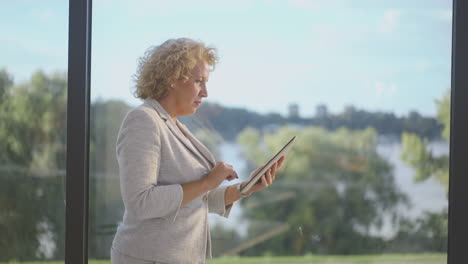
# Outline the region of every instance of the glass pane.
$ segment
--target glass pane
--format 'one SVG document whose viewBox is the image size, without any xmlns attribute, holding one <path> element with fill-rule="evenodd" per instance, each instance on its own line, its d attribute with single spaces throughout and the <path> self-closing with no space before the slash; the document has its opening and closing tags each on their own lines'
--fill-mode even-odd
<svg viewBox="0 0 468 264">
<path fill-rule="evenodd" d="M 67 78 L 68 35 L 68 1 L 5 1 L 0 10 L 0 58 L 0 154 L 0 262 L 16 261 L 21 262 L 36 260 L 64 260 L 65 222 L 65 186 L 66 140 Z"/>
<path fill-rule="evenodd" d="M 445 263 L 447 248 L 447 216 L 449 101 L 451 53 L 451 27 L 452 1 L 284 1 L 238 1 L 230 2 L 150 1 L 137 5 L 124 1 L 97 1 L 93 9 L 92 144 L 90 231 L 90 258 L 108 259 L 112 240 L 124 213 L 119 184 L 119 172 L 115 148 L 117 133 L 127 111 L 142 103 L 133 97 L 138 60 L 148 48 L 172 38 L 188 37 L 218 48 L 220 59 L 208 82 L 208 96 L 195 115 L 179 118 L 218 160 L 232 164 L 241 178 L 222 185 L 229 185 L 247 180 L 251 171 L 260 166 L 294 134 L 298 137 L 296 144 L 269 188 L 236 202 L 228 218 L 209 214 L 213 258 L 209 263 L 288 262 L 374 263 Z"/>
</svg>

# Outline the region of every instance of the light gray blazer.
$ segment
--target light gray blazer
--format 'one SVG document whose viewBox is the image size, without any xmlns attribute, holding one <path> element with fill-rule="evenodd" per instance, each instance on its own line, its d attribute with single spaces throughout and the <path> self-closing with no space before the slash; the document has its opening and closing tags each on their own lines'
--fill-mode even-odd
<svg viewBox="0 0 468 264">
<path fill-rule="evenodd" d="M 218 188 L 207 193 L 185 205 L 181 206 L 183 195 L 181 184 L 201 179 L 206 176 L 215 164 L 215 160 L 206 147 L 194 137 L 184 125 L 177 121 L 173 121 L 165 110 L 156 100 L 146 99 L 142 105 L 130 111 L 124 119 L 118 134 L 116 150 L 120 173 L 120 182 L 122 198 L 125 206 L 123 221 L 119 226 L 112 245 L 114 249 L 126 255 L 159 263 L 204 263 L 206 256 L 211 257 L 211 245 L 208 222 L 208 212 L 216 213 L 227 218 L 231 207 L 226 207 L 224 201 L 225 187 Z"/>
</svg>

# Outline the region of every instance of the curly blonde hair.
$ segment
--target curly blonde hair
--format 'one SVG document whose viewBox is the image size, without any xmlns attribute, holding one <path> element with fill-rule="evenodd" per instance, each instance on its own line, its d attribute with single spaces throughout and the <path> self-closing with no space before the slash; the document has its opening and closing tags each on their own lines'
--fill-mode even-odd
<svg viewBox="0 0 468 264">
<path fill-rule="evenodd" d="M 179 38 L 177 39 L 170 39 L 158 46 L 150 47 L 139 60 L 137 71 L 134 78 L 136 84 L 135 89 L 134 96 L 138 98 L 145 99 L 149 97 L 158 100 L 167 96 L 170 85 L 179 80 L 188 80 L 191 72 L 198 62 L 202 60 L 212 67 L 213 70 L 218 60 L 217 51 L 215 47 L 208 47 L 202 42 L 186 38 Z"/>
</svg>

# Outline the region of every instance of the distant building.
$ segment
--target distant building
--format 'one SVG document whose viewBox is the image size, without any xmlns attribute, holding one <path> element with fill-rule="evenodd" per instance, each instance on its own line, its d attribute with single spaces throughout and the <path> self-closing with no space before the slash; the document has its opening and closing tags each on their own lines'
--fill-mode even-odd
<svg viewBox="0 0 468 264">
<path fill-rule="evenodd" d="M 289 106 L 288 113 L 288 117 L 291 118 L 299 118 L 299 105 L 297 104 L 290 104 Z"/>
<path fill-rule="evenodd" d="M 328 116 L 328 109 L 326 105 L 324 104 L 320 104 L 316 106 L 316 110 L 315 117 L 318 118 L 324 118 Z"/>
</svg>

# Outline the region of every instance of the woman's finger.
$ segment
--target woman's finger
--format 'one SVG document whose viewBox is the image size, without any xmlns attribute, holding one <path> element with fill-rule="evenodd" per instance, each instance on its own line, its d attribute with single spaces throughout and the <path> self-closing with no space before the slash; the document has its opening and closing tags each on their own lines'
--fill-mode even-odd
<svg viewBox="0 0 468 264">
<path fill-rule="evenodd" d="M 272 169 L 271 167 L 272 173 L 273 174 L 275 174 L 278 167 L 278 163 L 274 163 L 276 164 L 273 164 Z"/>
<path fill-rule="evenodd" d="M 231 169 L 229 175 L 231 177 L 234 179 L 235 179 L 239 178 L 237 172 L 233 169 Z"/>
<path fill-rule="evenodd" d="M 266 174 L 262 175 L 260 183 L 262 189 L 263 188 L 267 186 L 267 184 L 266 175 L 264 175 Z"/>
<path fill-rule="evenodd" d="M 277 165 L 278 168 L 281 167 L 281 166 L 283 163 L 285 159 L 285 156 L 283 156 L 277 161 L 278 167 Z"/>
<path fill-rule="evenodd" d="M 255 175 L 264 168 L 262 167 L 260 167 L 256 169 L 250 174 L 250 178 L 251 178 Z"/>
<path fill-rule="evenodd" d="M 276 178 L 276 169 L 271 175 L 271 182 L 273 182 Z"/>
<path fill-rule="evenodd" d="M 257 169 L 252 173 L 251 177 L 252 176 L 253 178 L 253 176 L 258 174 L 263 168 L 261 167 Z"/>
<path fill-rule="evenodd" d="M 276 163 L 272 166 L 271 171 L 271 175 L 272 181 L 275 179 L 276 175 L 277 167 L 277 163 Z"/>
<path fill-rule="evenodd" d="M 272 181 L 272 169 L 269 169 L 265 175 L 267 185 L 271 185 Z"/>
</svg>

